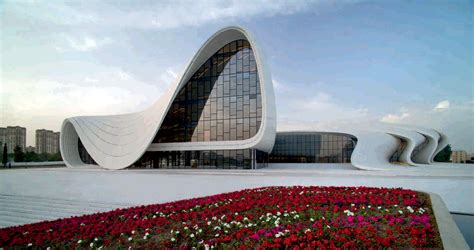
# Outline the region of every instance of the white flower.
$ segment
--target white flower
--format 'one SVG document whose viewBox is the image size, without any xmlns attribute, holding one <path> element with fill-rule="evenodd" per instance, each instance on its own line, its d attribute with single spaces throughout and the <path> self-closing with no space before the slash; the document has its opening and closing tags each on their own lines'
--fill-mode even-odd
<svg viewBox="0 0 474 250">
<path fill-rule="evenodd" d="M 184 227 L 184 230 L 188 230 L 189 229 L 186 225 L 186 227 Z"/>
<path fill-rule="evenodd" d="M 129 236 L 128 241 L 132 241 L 132 237 L 130 237 Z"/>
<path fill-rule="evenodd" d="M 171 239 L 172 242 L 175 242 L 176 240 L 173 236 Z"/>
<path fill-rule="evenodd" d="M 30 247 L 34 244 L 30 243 L 29 242 L 28 247 Z"/>
<path fill-rule="evenodd" d="M 92 241 L 90 244 L 91 249 L 94 245 L 94 243 Z"/>
<path fill-rule="evenodd" d="M 403 214 L 403 211 L 401 210 L 397 211 L 401 214 Z"/>
<path fill-rule="evenodd" d="M 312 218 L 310 218 L 310 221 L 312 222 L 316 221 Z"/>
<path fill-rule="evenodd" d="M 304 232 L 306 233 L 307 232 L 311 232 L 311 229 L 306 229 Z"/>
<path fill-rule="evenodd" d="M 413 208 L 412 208 L 409 206 L 407 206 L 407 210 L 411 213 L 415 212 L 414 211 Z"/>
<path fill-rule="evenodd" d="M 192 238 L 194 238 L 195 235 L 193 233 L 189 236 Z"/>
<path fill-rule="evenodd" d="M 132 232 L 131 230 L 131 234 L 135 234 L 135 233 L 134 229 Z"/>
<path fill-rule="evenodd" d="M 97 236 L 94 240 L 94 241 L 98 241 L 98 240 Z"/>
<path fill-rule="evenodd" d="M 82 242 L 82 240 L 78 240 L 78 242 L 76 243 L 81 244 Z"/>
<path fill-rule="evenodd" d="M 211 225 L 211 221 L 209 221 L 208 220 L 207 225 Z"/>
<path fill-rule="evenodd" d="M 215 237 L 219 237 L 221 235 L 219 234 L 215 234 Z"/>
</svg>

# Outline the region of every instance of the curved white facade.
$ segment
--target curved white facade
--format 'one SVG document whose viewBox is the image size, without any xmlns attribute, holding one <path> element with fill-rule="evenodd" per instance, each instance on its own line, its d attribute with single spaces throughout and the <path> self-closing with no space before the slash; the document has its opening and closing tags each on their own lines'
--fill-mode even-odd
<svg viewBox="0 0 474 250">
<path fill-rule="evenodd" d="M 310 133 L 344 133 L 353 136 L 358 139 L 351 156 L 351 164 L 357 168 L 367 170 L 392 170 L 410 167 L 425 166 L 432 163 L 435 156 L 448 144 L 447 137 L 435 130 L 416 126 L 400 125 L 382 125 L 366 130 L 357 130 L 345 129 L 317 131 L 286 131 L 281 133 L 299 133 L 303 132 Z M 405 143 L 403 150 L 399 154 L 397 162 L 391 162 L 390 160 L 395 153 L 399 148 L 402 141 Z"/>
<path fill-rule="evenodd" d="M 271 75 L 261 50 L 253 37 L 245 30 L 239 27 L 228 27 L 218 31 L 205 42 L 186 67 L 183 73 L 161 98 L 150 107 L 143 111 L 135 113 L 109 116 L 79 116 L 65 119 L 62 125 L 60 141 L 61 154 L 67 167 L 83 167 L 88 165 L 81 160 L 79 149 L 79 140 L 91 158 L 101 167 L 108 169 L 122 169 L 130 166 L 137 162 L 145 152 L 162 151 L 196 151 L 253 149 L 270 153 L 274 145 L 276 136 L 276 119 L 275 100 Z M 173 102 L 177 96 L 203 64 L 224 46 L 238 40 L 243 40 L 249 43 L 254 55 L 260 87 L 261 97 L 261 123 L 255 134 L 247 139 L 237 140 L 195 141 L 157 143 L 153 142 Z M 342 133 L 352 135 L 357 138 L 357 143 L 350 157 L 352 165 L 360 169 L 373 170 L 393 169 L 424 165 L 432 163 L 435 155 L 443 149 L 448 143 L 446 136 L 433 129 L 402 125 L 382 125 L 369 130 L 345 131 L 320 131 L 328 133 Z M 397 164 L 392 163 L 390 159 L 397 152 Z M 311 133 L 319 133 L 316 131 L 305 131 Z"/>
<path fill-rule="evenodd" d="M 212 150 L 243 149 L 252 148 L 267 152 L 271 152 L 276 134 L 276 119 L 275 102 L 271 76 L 262 54 L 253 37 L 245 30 L 239 27 L 227 27 L 217 32 L 205 42 L 185 69 L 184 73 L 155 104 L 141 112 L 129 114 L 109 116 L 85 116 L 68 118 L 64 120 L 61 131 L 60 146 L 63 159 L 68 167 L 78 167 L 88 165 L 81 161 L 78 149 L 78 139 L 79 137 L 85 149 L 99 166 L 109 169 L 123 169 L 133 164 L 147 151 L 196 150 Z M 248 41 L 253 51 L 260 81 L 262 101 L 262 119 L 260 127 L 256 135 L 246 140 L 230 141 L 188 142 L 151 144 L 155 137 L 171 104 L 180 90 L 203 63 L 226 44 L 239 39 Z"/>
</svg>

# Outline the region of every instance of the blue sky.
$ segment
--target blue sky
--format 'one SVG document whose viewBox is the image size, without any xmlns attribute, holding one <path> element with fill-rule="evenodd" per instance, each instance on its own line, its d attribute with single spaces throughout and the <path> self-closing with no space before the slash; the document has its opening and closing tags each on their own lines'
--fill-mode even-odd
<svg viewBox="0 0 474 250">
<path fill-rule="evenodd" d="M 40 128 L 59 130 L 64 117 L 79 115 L 95 115 L 138 111 L 152 104 L 182 71 L 204 41 L 217 30 L 228 25 L 241 25 L 252 32 L 263 49 L 273 77 L 277 102 L 279 130 L 312 128 L 319 129 L 349 126 L 366 126 L 381 122 L 412 124 L 440 129 L 450 137 L 453 148 L 474 153 L 473 26 L 473 1 L 289 1 L 162 1 L 118 1 L 90 1 L 5 1 L 0 3 L 1 70 L 0 101 L 1 108 L 0 125 L 26 125 L 28 132 L 27 145 L 34 145 L 34 130 Z"/>
</svg>

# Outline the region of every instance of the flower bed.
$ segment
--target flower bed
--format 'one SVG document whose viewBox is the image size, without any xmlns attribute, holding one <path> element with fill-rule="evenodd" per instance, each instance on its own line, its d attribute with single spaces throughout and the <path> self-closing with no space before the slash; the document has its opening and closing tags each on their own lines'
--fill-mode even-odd
<svg viewBox="0 0 474 250">
<path fill-rule="evenodd" d="M 422 247 L 429 248 L 443 248 L 428 195 L 410 190 L 361 187 L 296 187 L 265 187 L 161 204 L 121 209 L 108 212 L 0 229 L 0 247 L 13 247 L 90 248 L 115 248 L 119 246 L 126 248 L 154 248 L 158 246 L 167 248 L 216 247 L 229 246 L 235 248 L 280 248 L 284 247 L 353 248 L 387 247 L 404 248 Z"/>
</svg>

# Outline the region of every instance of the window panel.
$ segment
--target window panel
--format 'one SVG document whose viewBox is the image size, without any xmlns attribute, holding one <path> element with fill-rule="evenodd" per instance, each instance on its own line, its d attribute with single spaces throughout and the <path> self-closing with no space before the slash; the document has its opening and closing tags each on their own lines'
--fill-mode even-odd
<svg viewBox="0 0 474 250">
<path fill-rule="evenodd" d="M 237 40 L 226 45 L 203 64 L 180 91 L 171 106 L 154 141 L 156 143 L 197 141 L 242 140 L 255 136 L 261 123 L 262 107 L 258 75 L 254 68 L 255 62 L 254 54 L 248 42 L 243 40 Z"/>
</svg>

